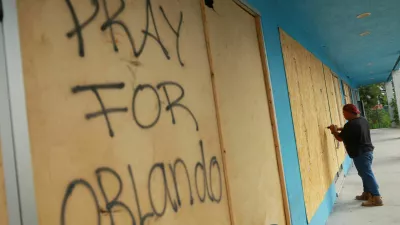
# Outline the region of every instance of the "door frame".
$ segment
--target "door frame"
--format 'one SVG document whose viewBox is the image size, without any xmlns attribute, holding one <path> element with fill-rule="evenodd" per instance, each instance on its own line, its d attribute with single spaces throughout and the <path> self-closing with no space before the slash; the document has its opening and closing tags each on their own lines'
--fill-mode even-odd
<svg viewBox="0 0 400 225">
<path fill-rule="evenodd" d="M 17 6 L 16 0 L 2 0 L 4 16 L 2 25 L 3 31 L 2 42 L 4 49 L 4 53 L 1 57 L 5 56 L 3 61 L 5 71 L 0 75 L 3 80 L 2 85 L 1 119 L 2 129 L 1 135 L 3 143 L 3 160 L 4 164 L 7 201 L 7 207 L 10 225 L 38 225 L 32 166 L 32 160 L 31 156 L 28 125 L 22 62 Z"/>
<path fill-rule="evenodd" d="M 10 103 L 6 62 L 4 40 L 3 23 L 0 21 L 0 107 L 0 131 L 1 149 L 4 178 L 4 183 L 6 202 L 6 208 L 8 216 L 8 223 L 11 224 L 21 225 L 20 214 L 20 210 L 18 186 L 16 171 L 16 162 L 14 152 L 14 147 L 12 126 L 11 119 Z"/>
</svg>

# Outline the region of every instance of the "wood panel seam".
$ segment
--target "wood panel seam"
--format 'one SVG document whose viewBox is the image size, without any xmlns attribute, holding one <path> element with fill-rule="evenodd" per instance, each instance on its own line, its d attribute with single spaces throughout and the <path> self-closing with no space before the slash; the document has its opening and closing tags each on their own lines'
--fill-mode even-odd
<svg viewBox="0 0 400 225">
<path fill-rule="evenodd" d="M 228 203 L 229 216 L 231 225 L 235 225 L 233 214 L 232 202 L 231 193 L 229 185 L 229 180 L 227 170 L 226 153 L 223 140 L 221 124 L 221 118 L 220 120 L 218 101 L 217 93 L 215 85 L 215 76 L 214 69 L 211 52 L 211 45 L 209 39 L 209 34 L 208 30 L 207 19 L 205 9 L 205 2 L 202 0 L 200 0 L 201 9 L 203 26 L 204 33 L 207 51 L 207 55 L 209 63 L 211 80 L 212 86 L 216 118 L 217 122 L 219 139 L 220 145 L 220 149 L 223 163 L 223 167 L 225 182 L 225 188 L 227 193 Z"/>
</svg>

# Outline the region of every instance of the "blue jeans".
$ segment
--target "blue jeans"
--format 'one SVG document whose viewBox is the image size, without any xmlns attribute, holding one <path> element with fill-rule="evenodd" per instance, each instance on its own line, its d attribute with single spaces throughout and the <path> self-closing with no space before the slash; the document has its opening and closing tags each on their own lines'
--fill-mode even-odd
<svg viewBox="0 0 400 225">
<path fill-rule="evenodd" d="M 373 171 L 372 172 L 373 153 L 371 150 L 370 152 L 366 152 L 354 158 L 353 159 L 356 168 L 358 172 L 358 174 L 362 179 L 363 183 L 364 191 L 370 193 L 374 196 L 380 196 L 379 190 L 379 187 L 375 178 Z"/>
</svg>

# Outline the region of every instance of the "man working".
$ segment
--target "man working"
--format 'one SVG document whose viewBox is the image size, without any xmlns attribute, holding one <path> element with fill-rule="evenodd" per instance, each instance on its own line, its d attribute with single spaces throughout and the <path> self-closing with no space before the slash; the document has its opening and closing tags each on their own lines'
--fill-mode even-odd
<svg viewBox="0 0 400 225">
<path fill-rule="evenodd" d="M 360 116 L 360 112 L 354 104 L 348 104 L 343 107 L 343 112 L 344 118 L 348 121 L 343 128 L 337 128 L 336 124 L 329 127 L 332 133 L 338 141 L 343 141 L 348 154 L 353 160 L 359 175 L 362 179 L 364 190 L 361 196 L 356 196 L 356 200 L 362 200 L 367 201 L 362 203 L 362 206 L 372 207 L 373 206 L 382 206 L 383 204 L 381 196 L 379 192 L 379 187 L 377 183 L 372 169 L 373 153 L 374 147 L 371 142 L 370 131 L 368 122 L 365 118 Z"/>
</svg>

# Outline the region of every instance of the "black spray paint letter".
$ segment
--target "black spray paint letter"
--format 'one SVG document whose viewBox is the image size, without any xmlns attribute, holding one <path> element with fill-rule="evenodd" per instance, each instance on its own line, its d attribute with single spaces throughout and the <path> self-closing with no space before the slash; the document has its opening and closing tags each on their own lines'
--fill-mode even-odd
<svg viewBox="0 0 400 225">
<path fill-rule="evenodd" d="M 190 197 L 190 205 L 194 205 L 194 201 L 192 191 L 192 187 L 191 183 L 188 169 L 184 161 L 180 158 L 179 158 L 177 159 L 176 159 L 174 164 L 172 167 L 172 164 L 169 164 L 169 167 L 173 177 L 173 181 L 175 189 L 177 201 L 179 206 L 181 206 L 182 205 L 178 187 L 177 176 L 177 168 L 179 164 L 183 166 L 180 166 L 183 168 L 188 182 L 188 186 Z"/>
<path fill-rule="evenodd" d="M 128 165 L 128 170 L 129 174 L 133 189 L 135 196 L 136 201 L 136 205 L 138 209 L 138 213 L 140 220 L 140 225 L 144 225 L 146 220 L 153 217 L 154 215 L 154 213 L 146 213 L 143 217 L 142 214 L 142 209 L 140 203 L 138 192 L 135 180 L 133 175 L 133 171 L 132 170 L 131 165 Z"/>
<path fill-rule="evenodd" d="M 168 200 L 169 201 L 175 213 L 176 212 L 178 211 L 177 203 L 171 199 L 171 192 L 169 189 L 167 180 L 166 175 L 165 167 L 163 163 L 157 163 L 155 164 L 154 164 L 150 171 L 148 179 L 148 191 L 150 203 L 153 211 L 156 216 L 161 217 L 165 214 L 167 205 Z M 164 191 L 164 203 L 161 211 L 156 209 L 155 203 L 154 200 L 152 193 L 152 179 L 153 175 L 157 169 L 162 172 Z"/>
<path fill-rule="evenodd" d="M 115 36 L 114 34 L 113 25 L 116 24 L 120 25 L 125 31 L 127 33 L 128 37 L 131 37 L 131 35 L 129 31 L 124 23 L 120 21 L 116 21 L 115 19 L 117 18 L 120 13 L 122 13 L 125 8 L 125 4 L 124 0 L 120 0 L 121 4 L 119 8 L 116 13 L 113 14 L 111 18 L 109 15 L 109 13 L 107 5 L 107 0 L 102 0 L 105 13 L 107 19 L 105 23 L 101 26 L 101 30 L 104 31 L 108 28 L 110 28 L 110 32 L 114 49 L 114 51 L 118 52 L 118 48 L 116 44 Z"/>
<path fill-rule="evenodd" d="M 73 192 L 78 185 L 80 185 L 88 189 L 95 203 L 95 204 L 97 211 L 97 225 L 101 225 L 100 211 L 100 207 L 98 199 L 92 186 L 86 181 L 82 179 L 76 179 L 71 182 L 68 186 L 66 190 L 62 204 L 60 223 L 62 225 L 66 225 L 66 219 L 65 217 L 67 205 L 69 198 L 72 196 Z"/>
<path fill-rule="evenodd" d="M 209 169 L 209 182 L 207 178 L 207 173 L 205 159 L 203 144 L 202 140 L 199 141 L 199 142 L 202 161 L 197 163 L 195 167 L 195 175 L 196 189 L 198 197 L 201 202 L 205 202 L 206 197 L 206 193 L 207 194 L 209 198 L 213 203 L 214 201 L 218 203 L 221 201 L 222 197 L 222 178 L 219 164 L 215 156 L 211 158 Z M 214 166 L 218 168 L 219 184 L 219 195 L 216 199 L 216 196 L 213 189 L 212 188 L 212 169 Z M 201 196 L 199 191 L 200 189 L 198 183 L 198 179 L 199 169 L 202 170 L 203 181 L 204 185 L 204 192 L 202 196 Z M 210 184 L 210 188 L 209 186 L 208 184 Z"/>
<path fill-rule="evenodd" d="M 79 50 L 78 48 L 79 54 L 82 58 L 83 57 L 85 56 L 84 45 L 84 41 L 82 32 L 85 27 L 95 19 L 98 14 L 99 10 L 99 5 L 98 0 L 90 0 L 93 6 L 95 7 L 94 12 L 84 23 L 80 24 L 80 22 L 77 15 L 72 3 L 71 4 L 71 0 L 66 0 L 66 2 L 71 13 L 73 20 L 75 28 L 68 32 L 67 35 L 68 38 L 72 38 L 77 33 L 78 43 Z"/>
<path fill-rule="evenodd" d="M 158 121 L 160 117 L 161 111 L 161 103 L 160 98 L 157 91 L 152 85 L 146 84 L 141 84 L 143 85 L 138 85 L 135 89 L 133 96 L 132 103 L 132 114 L 135 121 L 138 126 L 144 129 L 147 129 L 153 127 Z M 145 89 L 149 89 L 152 90 L 155 95 L 157 99 L 158 109 L 157 115 L 153 122 L 147 125 L 142 124 L 137 117 L 136 112 L 136 108 L 135 103 L 139 93 Z"/>
<path fill-rule="evenodd" d="M 106 205 L 106 209 L 110 216 L 111 224 L 111 225 L 115 225 L 114 217 L 112 209 L 117 206 L 118 207 L 123 208 L 129 215 L 131 219 L 132 223 L 130 224 L 135 225 L 136 225 L 136 221 L 132 212 L 130 208 L 124 203 L 119 200 L 121 194 L 123 190 L 123 185 L 122 180 L 118 174 L 112 169 L 110 168 L 104 167 L 96 170 L 97 180 Z M 118 183 L 118 191 L 114 198 L 110 199 L 107 194 L 103 184 L 102 177 L 102 173 L 107 173 L 113 176 L 117 179 Z"/>
<path fill-rule="evenodd" d="M 182 61 L 180 54 L 179 42 L 181 29 L 183 21 L 183 14 L 184 13 L 180 12 L 180 17 L 179 21 L 178 28 L 175 30 L 169 20 L 162 6 L 160 6 L 160 10 L 164 17 L 164 18 L 168 24 L 170 28 L 174 33 L 176 36 L 176 47 L 178 59 L 181 66 L 184 66 L 184 64 Z"/>
<path fill-rule="evenodd" d="M 101 110 L 97 112 L 91 113 L 86 114 L 86 119 L 91 119 L 99 116 L 104 115 L 106 121 L 110 136 L 113 137 L 114 135 L 108 115 L 110 113 L 122 112 L 126 112 L 129 110 L 125 107 L 126 108 L 108 108 L 108 109 L 105 107 L 103 102 L 98 91 L 100 89 L 123 89 L 124 87 L 124 83 L 112 83 L 108 84 L 91 85 L 81 86 L 77 86 L 71 89 L 73 93 L 77 93 L 87 91 L 92 91 L 95 95 L 100 104 L 101 108 Z"/>
<path fill-rule="evenodd" d="M 185 93 L 183 87 L 179 84 L 175 82 L 168 81 L 166 82 L 162 82 L 157 85 L 158 90 L 159 89 L 163 88 L 163 90 L 166 96 L 168 103 L 167 108 L 166 106 L 166 111 L 171 111 L 172 123 L 175 124 L 176 122 L 174 113 L 173 108 L 177 108 L 176 107 L 184 109 L 189 113 L 194 121 L 196 129 L 197 132 L 199 129 L 198 123 L 194 115 L 189 108 L 181 103 L 180 103 L 183 99 Z M 166 87 L 168 86 L 173 86 L 177 87 L 180 91 L 181 92 L 180 96 L 175 99 L 175 100 L 171 102 L 169 94 L 167 89 Z"/>
</svg>

